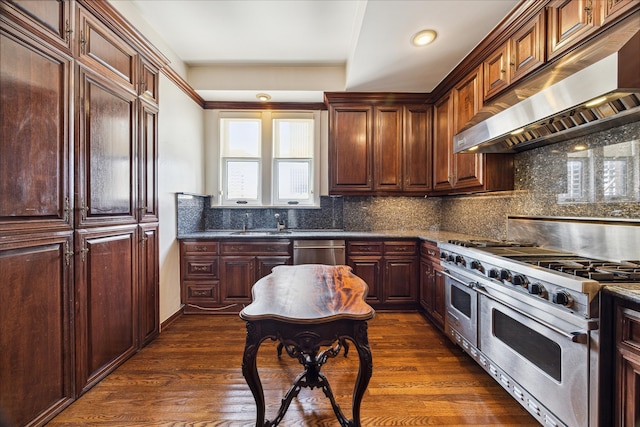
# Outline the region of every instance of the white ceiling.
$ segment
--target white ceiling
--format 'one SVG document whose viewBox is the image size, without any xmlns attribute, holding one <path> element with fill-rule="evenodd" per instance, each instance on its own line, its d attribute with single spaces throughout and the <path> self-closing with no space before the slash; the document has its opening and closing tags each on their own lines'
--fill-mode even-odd
<svg viewBox="0 0 640 427">
<path fill-rule="evenodd" d="M 190 69 L 187 80 L 206 101 L 255 101 L 256 92 L 268 92 L 274 102 L 322 102 L 322 91 L 431 92 L 480 41 L 518 4 L 520 0 L 132 0 L 142 17 L 174 52 Z M 410 44 L 411 37 L 421 29 L 436 29 L 439 38 L 431 45 L 418 48 Z"/>
</svg>

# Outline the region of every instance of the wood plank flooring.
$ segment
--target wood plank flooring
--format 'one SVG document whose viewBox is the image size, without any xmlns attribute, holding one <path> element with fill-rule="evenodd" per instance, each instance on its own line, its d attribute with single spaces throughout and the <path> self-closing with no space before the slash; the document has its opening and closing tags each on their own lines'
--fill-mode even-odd
<svg viewBox="0 0 640 427">
<path fill-rule="evenodd" d="M 235 315 L 213 316 L 190 315 L 179 318 L 153 342 L 129 360 L 51 421 L 48 426 L 253 426 L 255 422 L 255 403 L 241 373 L 241 362 L 245 336 L 245 324 Z M 364 426 L 540 426 L 537 422 L 522 408 L 485 372 L 418 313 L 378 313 L 369 324 L 369 338 L 373 356 L 373 376 L 362 402 L 361 417 Z M 265 341 L 259 350 L 258 366 L 265 393 L 268 419 L 273 419 L 279 407 L 281 399 L 293 380 L 301 371 L 299 363 L 285 354 L 280 360 L 276 357 L 276 342 Z M 328 400 L 320 390 L 303 389 L 283 419 L 281 426 L 334 426 L 338 425 Z M 346 358 L 341 355 L 328 361 L 322 368 L 343 411 L 351 418 L 351 394 L 357 371 L 358 359 L 355 351 Z"/>
</svg>

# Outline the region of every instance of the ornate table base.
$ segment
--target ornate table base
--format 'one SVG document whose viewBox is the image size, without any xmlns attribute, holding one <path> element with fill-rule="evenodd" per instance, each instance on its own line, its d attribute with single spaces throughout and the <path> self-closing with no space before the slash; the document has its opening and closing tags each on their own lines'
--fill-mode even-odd
<svg viewBox="0 0 640 427">
<path fill-rule="evenodd" d="M 256 427 L 277 426 L 282 420 L 291 402 L 299 393 L 303 387 L 322 389 L 325 395 L 330 399 L 332 407 L 341 426 L 360 427 L 360 404 L 372 373 L 372 358 L 367 336 L 367 322 L 363 320 L 344 319 L 312 324 L 291 323 L 284 321 L 267 319 L 246 322 L 247 334 L 242 366 L 242 372 L 253 394 L 257 408 Z M 304 367 L 304 371 L 295 380 L 283 399 L 277 415 L 273 421 L 265 420 L 265 401 L 261 382 L 257 371 L 256 358 L 260 344 L 266 339 L 279 340 L 278 353 L 284 348 L 289 356 L 297 359 Z M 346 355 L 348 347 L 346 340 L 353 342 L 359 356 L 359 369 L 354 389 L 352 404 L 352 420 L 347 419 L 336 402 L 327 379 L 320 371 L 323 364 L 330 358 L 336 357 L 344 346 Z M 329 347 L 321 352 L 320 347 Z"/>
</svg>

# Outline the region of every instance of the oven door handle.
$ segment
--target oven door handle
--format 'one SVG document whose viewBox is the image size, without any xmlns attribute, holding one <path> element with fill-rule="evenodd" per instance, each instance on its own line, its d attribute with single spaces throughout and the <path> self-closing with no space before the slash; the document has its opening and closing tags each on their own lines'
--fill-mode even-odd
<svg viewBox="0 0 640 427">
<path fill-rule="evenodd" d="M 505 306 L 509 309 L 531 320 L 532 321 L 542 325 L 547 328 L 565 337 L 574 343 L 587 344 L 589 335 L 588 331 L 582 330 L 567 332 L 547 322 L 533 318 L 528 314 L 522 310 L 512 306 Z M 478 293 L 504 306 L 504 304 L 490 295 L 482 286 L 475 286 Z"/>
<path fill-rule="evenodd" d="M 441 273 L 451 279 L 464 286 L 472 289 L 478 285 L 478 283 L 476 282 L 471 281 L 468 283 L 465 282 L 459 278 L 449 273 L 448 270 L 444 270 L 439 273 Z"/>
</svg>

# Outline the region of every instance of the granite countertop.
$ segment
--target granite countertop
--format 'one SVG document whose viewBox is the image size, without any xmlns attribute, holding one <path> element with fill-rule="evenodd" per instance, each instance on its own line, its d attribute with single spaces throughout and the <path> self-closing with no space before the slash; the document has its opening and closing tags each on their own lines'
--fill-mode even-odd
<svg viewBox="0 0 640 427">
<path fill-rule="evenodd" d="M 249 230 L 245 233 L 238 230 L 219 230 L 203 231 L 188 233 L 184 233 L 177 236 L 178 240 L 191 239 L 272 239 L 276 238 L 299 239 L 342 239 L 365 238 L 414 238 L 431 241 L 435 243 L 454 239 L 464 240 L 465 239 L 482 239 L 482 237 L 446 231 L 412 230 L 359 231 L 329 230 L 299 230 L 291 229 L 283 232 L 278 232 L 274 230 Z"/>
<path fill-rule="evenodd" d="M 626 284 L 604 285 L 603 288 L 603 292 L 606 292 L 615 296 L 615 297 L 631 301 L 635 303 L 640 303 L 640 283 L 624 283 Z"/>
</svg>

